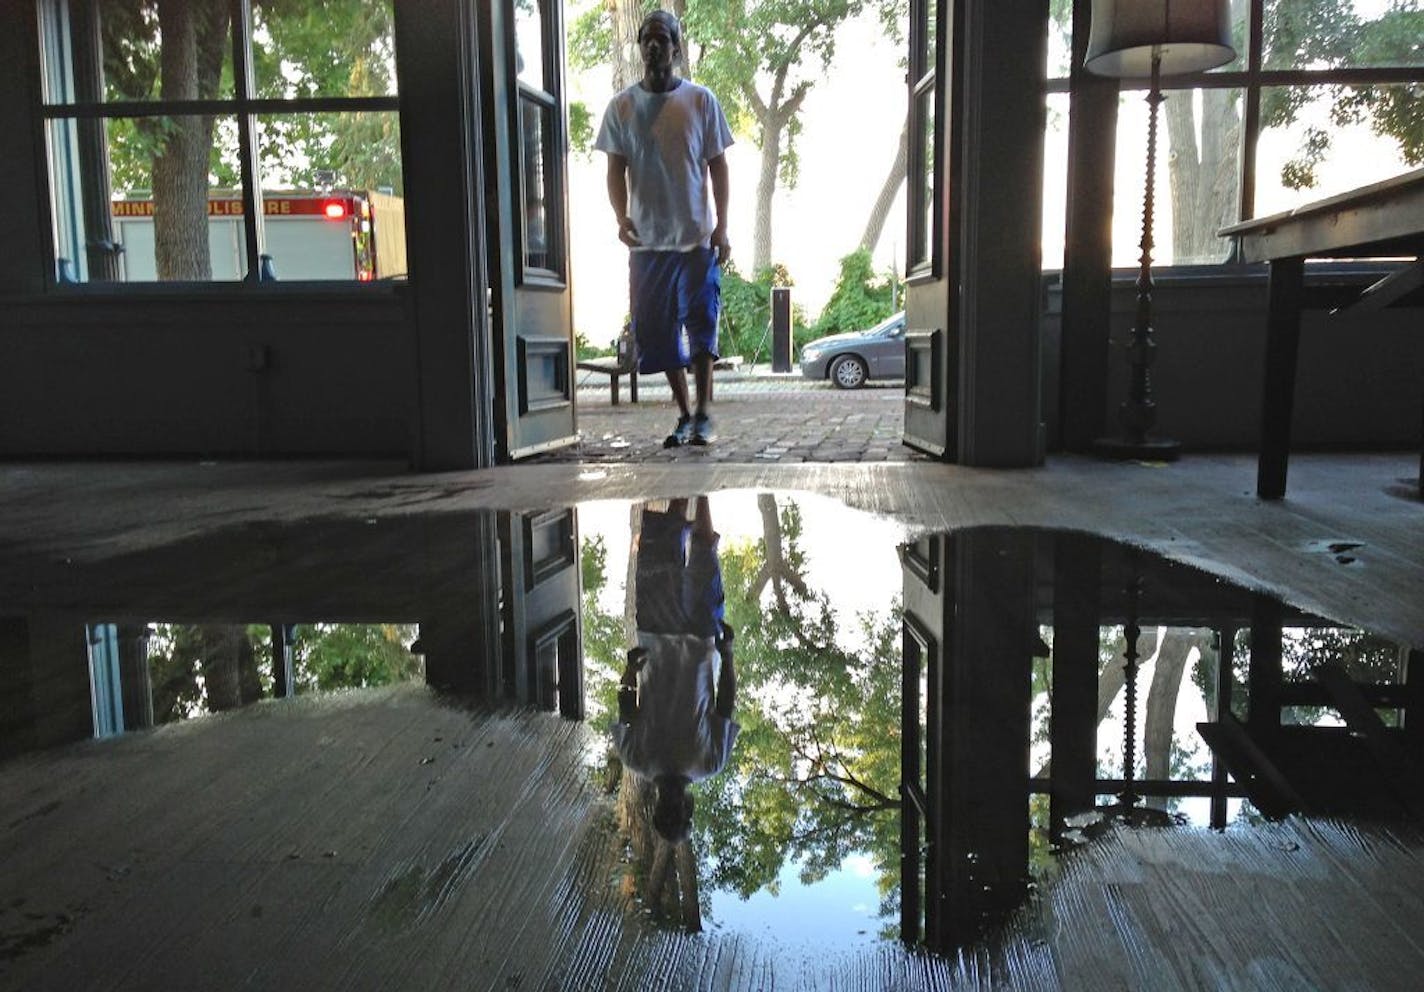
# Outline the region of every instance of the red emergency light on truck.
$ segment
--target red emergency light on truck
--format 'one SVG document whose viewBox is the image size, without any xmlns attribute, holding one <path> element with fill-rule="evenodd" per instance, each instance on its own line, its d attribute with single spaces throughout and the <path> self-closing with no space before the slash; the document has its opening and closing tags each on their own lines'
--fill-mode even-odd
<svg viewBox="0 0 1424 992">
<path fill-rule="evenodd" d="M 264 193 L 264 254 L 270 256 L 278 280 L 347 280 L 368 281 L 406 276 L 406 262 L 403 200 L 398 196 L 374 191 L 338 191 L 328 192 Z M 120 278 L 127 282 L 156 280 L 152 199 L 116 199 L 111 206 L 114 239 L 124 247 L 120 259 Z M 247 270 L 242 199 L 231 196 L 212 196 L 208 202 L 208 233 L 214 281 L 243 280 Z"/>
</svg>

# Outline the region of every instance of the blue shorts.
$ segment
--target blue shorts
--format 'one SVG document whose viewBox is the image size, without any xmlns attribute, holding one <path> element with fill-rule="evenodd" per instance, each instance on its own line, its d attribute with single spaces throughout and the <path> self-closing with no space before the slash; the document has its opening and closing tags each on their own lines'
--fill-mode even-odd
<svg viewBox="0 0 1424 992">
<path fill-rule="evenodd" d="M 633 331 L 639 352 L 638 369 L 641 373 L 664 372 L 687 367 L 692 358 L 705 353 L 718 358 L 717 327 L 720 305 L 720 271 L 713 248 L 707 247 L 686 251 L 634 251 L 630 253 L 630 293 Z"/>
<path fill-rule="evenodd" d="M 699 537 L 684 519 L 673 514 L 645 510 L 642 519 L 636 568 L 635 612 L 637 630 L 660 634 L 692 634 L 705 637 L 719 637 L 725 608 L 725 599 L 717 551 L 718 538 Z"/>
</svg>

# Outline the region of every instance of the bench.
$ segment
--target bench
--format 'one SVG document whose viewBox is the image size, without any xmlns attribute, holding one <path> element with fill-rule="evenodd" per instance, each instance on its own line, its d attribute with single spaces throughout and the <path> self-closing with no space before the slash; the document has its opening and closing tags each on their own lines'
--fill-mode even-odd
<svg viewBox="0 0 1424 992">
<path fill-rule="evenodd" d="M 629 387 L 631 402 L 638 403 L 638 373 L 635 366 L 631 369 L 623 367 L 615 358 L 595 358 L 576 362 L 577 369 L 608 375 L 610 379 L 611 403 L 616 406 L 620 404 L 619 378 L 625 375 L 629 376 Z"/>
</svg>

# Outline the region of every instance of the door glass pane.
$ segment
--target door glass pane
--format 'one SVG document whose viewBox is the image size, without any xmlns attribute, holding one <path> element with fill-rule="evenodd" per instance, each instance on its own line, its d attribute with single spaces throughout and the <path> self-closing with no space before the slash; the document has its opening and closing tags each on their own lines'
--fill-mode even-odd
<svg viewBox="0 0 1424 992">
<path fill-rule="evenodd" d="M 217 281 L 242 279 L 247 268 L 241 209 L 233 160 L 227 151 L 235 145 L 236 123 L 230 118 L 185 116 L 96 120 L 53 120 L 48 124 L 48 147 L 59 281 Z"/>
<path fill-rule="evenodd" d="M 315 97 L 389 96 L 397 93 L 393 29 L 392 0 L 305 0 L 299 3 L 254 3 L 252 37 L 255 85 L 258 97 L 276 99 Z"/>
<path fill-rule="evenodd" d="M 279 280 L 369 280 L 403 278 L 407 274 L 399 120 L 396 112 L 358 111 L 337 113 L 271 115 L 258 118 L 264 200 L 264 254 L 270 256 L 270 275 Z"/>
<path fill-rule="evenodd" d="M 515 52 L 516 72 L 519 80 L 538 90 L 550 91 L 550 87 L 545 84 L 543 32 L 544 0 L 515 0 Z"/>
<path fill-rule="evenodd" d="M 1154 189 L 1153 260 L 1156 264 L 1208 264 L 1222 262 L 1231 250 L 1229 242 L 1215 232 L 1238 219 L 1242 90 L 1230 89 L 1167 90 L 1159 110 Z M 1122 94 L 1118 117 L 1112 260 L 1114 267 L 1136 267 L 1140 255 L 1147 149 L 1148 107 L 1145 92 L 1135 91 Z"/>
<path fill-rule="evenodd" d="M 551 215 L 552 198 L 550 187 L 548 137 L 552 121 L 552 109 L 528 99 L 520 99 L 521 166 L 522 170 L 524 253 L 526 267 L 547 270 L 557 268 L 552 246 Z"/>
<path fill-rule="evenodd" d="M 922 0 L 922 6 L 924 10 L 924 30 L 922 35 L 924 42 L 920 52 L 921 61 L 920 68 L 922 73 L 928 73 L 935 70 L 935 66 L 938 27 L 937 16 L 937 5 L 936 0 Z"/>
<path fill-rule="evenodd" d="M 43 97 L 48 104 L 111 101 L 147 101 L 193 99 L 230 99 L 233 95 L 231 16 L 229 0 L 198 0 L 160 5 L 156 0 L 93 0 L 93 21 L 85 21 L 86 5 L 65 0 L 43 0 L 40 11 L 43 52 Z"/>
<path fill-rule="evenodd" d="M 1044 157 L 1042 206 L 1041 265 L 1044 270 L 1060 270 L 1063 264 L 1066 221 L 1069 95 L 1055 93 L 1046 95 L 1046 123 L 1044 143 Z"/>
<path fill-rule="evenodd" d="M 917 145 L 918 159 L 921 165 L 917 175 L 912 176 L 908 269 L 912 271 L 930 264 L 935 226 L 934 207 L 935 165 L 935 88 L 932 81 L 915 99 L 916 126 L 913 138 Z"/>
<path fill-rule="evenodd" d="M 1424 6 L 1416 0 L 1339 0 L 1329 3 L 1324 0 L 1265 0 L 1264 42 L 1264 66 L 1269 69 L 1355 67 L 1424 67 Z"/>
<path fill-rule="evenodd" d="M 1262 129 L 1257 148 L 1256 216 L 1268 215 L 1403 173 L 1424 163 L 1424 134 L 1418 126 L 1420 107 L 1419 86 L 1415 85 L 1280 87 L 1262 89 Z"/>
<path fill-rule="evenodd" d="M 1050 16 L 1048 30 L 1046 73 L 1048 79 L 1059 79 L 1068 77 L 1071 71 L 1072 49 L 1072 3 L 1056 2 L 1050 5 Z"/>
</svg>

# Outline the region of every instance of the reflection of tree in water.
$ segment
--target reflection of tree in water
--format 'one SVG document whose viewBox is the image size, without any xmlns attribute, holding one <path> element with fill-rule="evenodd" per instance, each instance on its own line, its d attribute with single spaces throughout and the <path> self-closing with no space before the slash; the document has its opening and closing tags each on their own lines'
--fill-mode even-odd
<svg viewBox="0 0 1424 992">
<path fill-rule="evenodd" d="M 664 915 L 680 912 L 685 924 L 703 909 L 688 888 L 731 891 L 744 898 L 764 888 L 775 893 L 778 875 L 788 862 L 799 865 L 801 882 L 811 884 L 840 867 L 850 853 L 866 854 L 877 868 L 883 913 L 893 912 L 898 900 L 900 739 L 900 611 L 897 603 L 883 613 L 863 615 L 848 632 L 826 595 L 808 586 L 799 507 L 764 494 L 758 498 L 763 538 L 720 546 L 727 621 L 737 635 L 738 705 L 734 716 L 742 729 L 725 772 L 694 786 L 697 804 L 691 848 L 672 863 L 660 896 Z M 616 676 L 627 641 L 613 635 L 618 618 L 598 608 L 597 595 L 606 582 L 606 556 L 600 543 L 584 542 L 586 672 L 608 672 L 608 678 L 588 679 L 604 731 L 615 710 Z M 631 861 L 628 883 L 656 880 L 657 845 L 640 809 L 651 806 L 651 790 L 632 776 L 615 773 L 619 827 Z"/>
<path fill-rule="evenodd" d="M 900 739 L 900 612 L 897 600 L 886 612 L 860 615 L 848 635 L 835 636 L 846 627 L 827 597 L 806 584 L 801 511 L 793 501 L 780 508 L 772 496 L 757 499 L 763 522 L 763 539 L 724 550 L 723 567 L 728 594 L 728 621 L 738 633 L 739 671 L 746 699 L 738 714 L 743 730 L 728 774 L 706 784 L 702 801 L 709 815 L 700 820 L 698 840 L 717 856 L 707 873 L 711 884 L 747 896 L 764 887 L 773 887 L 786 862 L 798 863 L 801 883 L 812 884 L 836 869 L 854 852 L 868 856 L 877 869 L 884 913 L 898 903 Z"/>
<path fill-rule="evenodd" d="M 235 708 L 273 694 L 271 627 L 266 625 L 156 623 L 149 641 L 148 658 L 153 688 L 155 722 L 162 723 Z M 293 654 L 294 681 L 298 691 L 321 691 L 378 686 L 420 677 L 421 661 L 409 651 L 418 629 L 412 624 L 344 624 L 318 623 L 297 626 Z"/>
<path fill-rule="evenodd" d="M 1179 696 L 1195 650 L 1196 658 L 1191 677 L 1203 700 L 1210 704 L 1215 691 L 1216 654 L 1211 629 L 1179 627 L 1146 628 L 1139 642 L 1142 659 L 1138 674 L 1138 719 L 1142 737 L 1133 775 L 1138 779 L 1188 779 L 1205 777 L 1209 773 L 1210 763 L 1198 738 L 1184 740 L 1176 734 L 1174 725 Z M 1100 729 L 1125 687 L 1125 638 L 1122 626 L 1102 627 L 1099 644 L 1096 716 L 1094 726 Z M 1032 741 L 1045 747 L 1049 739 L 1051 711 L 1049 704 L 1053 662 L 1051 657 L 1036 660 L 1033 670 L 1033 696 Z M 1097 772 L 1101 778 L 1123 778 L 1122 740 L 1110 741 L 1099 757 Z M 1175 810 L 1181 802 L 1177 797 L 1148 796 L 1144 805 L 1163 810 Z M 1034 778 L 1050 777 L 1052 768 L 1051 757 L 1033 769 Z M 1052 629 L 1044 629 L 1041 636 L 1051 645 Z M 1046 813 L 1041 819 L 1046 829 Z"/>
</svg>

